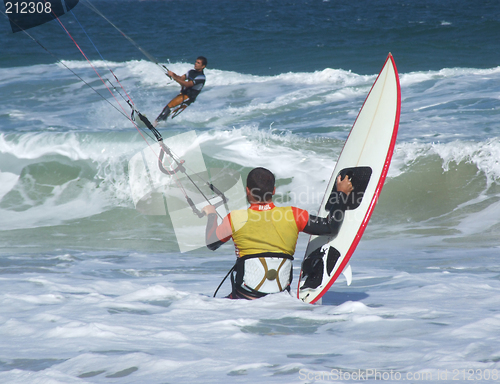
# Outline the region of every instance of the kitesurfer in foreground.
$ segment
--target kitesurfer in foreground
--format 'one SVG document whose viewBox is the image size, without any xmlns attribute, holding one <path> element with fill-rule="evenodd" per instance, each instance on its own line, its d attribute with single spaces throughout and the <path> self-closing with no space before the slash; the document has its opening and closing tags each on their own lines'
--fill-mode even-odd
<svg viewBox="0 0 500 384">
<path fill-rule="evenodd" d="M 207 58 L 200 56 L 195 60 L 194 68 L 183 75 L 179 76 L 172 71 L 168 71 L 168 76 L 181 85 L 181 92 L 169 102 L 164 108 L 153 124 L 155 128 L 159 122 L 167 119 L 170 114 L 172 109 L 182 104 L 186 107 L 190 104 L 194 102 L 196 98 L 201 91 L 205 83 L 206 79 L 205 75 L 203 71 L 207 64 Z"/>
<path fill-rule="evenodd" d="M 311 215 L 305 210 L 294 207 L 277 207 L 273 204 L 272 197 L 275 193 L 275 178 L 272 172 L 264 168 L 255 168 L 248 174 L 246 191 L 250 209 L 231 211 L 218 226 L 216 208 L 211 205 L 205 206 L 202 211 L 207 215 L 206 240 L 208 249 L 215 250 L 232 238 L 235 245 L 237 260 L 235 267 L 235 275 L 231 273 L 232 291 L 229 297 L 235 299 L 255 299 L 271 293 L 277 293 L 285 290 L 290 291 L 290 285 L 293 276 L 292 263 L 299 231 L 314 235 L 336 236 L 342 224 L 348 196 L 353 190 L 352 183 L 346 175 L 343 180 L 339 174 L 337 181 L 337 192 L 330 195 L 331 210 L 326 219 Z"/>
</svg>

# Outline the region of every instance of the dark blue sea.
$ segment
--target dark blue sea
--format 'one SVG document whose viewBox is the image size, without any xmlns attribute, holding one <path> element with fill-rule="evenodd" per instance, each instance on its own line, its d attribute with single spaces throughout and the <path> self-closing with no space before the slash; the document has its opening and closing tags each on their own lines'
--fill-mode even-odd
<svg viewBox="0 0 500 384">
<path fill-rule="evenodd" d="M 282 383 L 470 381 L 489 383 L 500 380 L 500 46 L 500 1 L 459 1 L 211 0 L 128 1 L 82 0 L 69 14 L 45 24 L 13 34 L 5 12 L 0 19 L 0 383 Z M 231 288 L 227 280 L 215 299 L 211 296 L 234 262 L 234 247 L 229 243 L 213 253 L 203 246 L 205 219 L 197 219 L 183 199 L 183 195 L 200 196 L 186 177 L 170 178 L 155 171 L 159 148 L 153 136 L 130 118 L 129 98 L 152 121 L 181 87 L 164 75 L 164 66 L 180 75 L 191 69 L 198 55 L 207 57 L 206 86 L 195 102 L 174 119 L 158 126 L 159 131 L 201 186 L 207 178 L 223 181 L 216 175 L 233 175 L 226 189 L 233 208 L 240 204 L 245 177 L 254 166 L 265 166 L 276 174 L 279 201 L 316 211 L 342 147 L 362 105 L 389 53 L 393 55 L 400 77 L 402 100 L 400 127 L 391 167 L 373 216 L 351 260 L 353 280 L 349 287 L 341 276 L 318 306 L 296 300 L 296 285 L 308 237 L 300 234 L 295 257 L 293 291 L 250 302 L 223 300 Z M 194 199 L 200 209 L 206 201 Z"/>
</svg>

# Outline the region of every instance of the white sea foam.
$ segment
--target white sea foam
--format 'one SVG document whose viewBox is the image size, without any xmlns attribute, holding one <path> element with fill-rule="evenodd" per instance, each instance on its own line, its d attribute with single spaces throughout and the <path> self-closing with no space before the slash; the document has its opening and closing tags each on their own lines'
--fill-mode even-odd
<svg viewBox="0 0 500 384">
<path fill-rule="evenodd" d="M 68 134 L 54 134 L 44 133 L 23 135 L 15 138 L 4 135 L 0 136 L 0 146 L 4 154 L 12 155 L 25 162 L 25 167 L 43 160 L 50 161 L 57 155 L 63 165 L 69 161 L 92 161 L 90 179 L 73 179 L 59 185 L 55 185 L 50 197 L 41 203 L 33 204 L 25 194 L 26 203 L 33 205 L 28 211 L 14 212 L 5 216 L 4 225 L 21 228 L 29 222 L 29 227 L 55 224 L 73 220 L 79 217 L 88 217 L 112 208 L 117 205 L 128 206 L 132 203 L 125 164 L 134 148 L 142 148 L 140 142 L 116 145 L 108 135 L 101 138 Z M 317 209 L 324 194 L 324 188 L 335 165 L 342 143 L 329 140 L 321 142 L 297 136 L 290 132 L 281 132 L 274 129 L 262 130 L 252 125 L 228 130 L 216 130 L 198 134 L 197 142 L 205 156 L 249 169 L 257 164 L 273 170 L 278 178 L 287 181 L 277 189 L 277 196 L 284 201 L 312 210 Z M 484 190 L 497 183 L 500 177 L 500 168 L 497 161 L 500 145 L 497 138 L 483 142 L 459 141 L 447 143 L 403 143 L 397 144 L 388 176 L 393 179 L 404 174 L 411 175 L 412 165 L 421 160 L 436 157 L 441 163 L 442 172 L 451 174 L 457 165 L 473 165 L 479 175 L 483 175 L 485 182 Z M 4 183 L 4 196 L 16 186 L 20 169 L 18 164 L 7 174 L 11 183 Z M 311 174 L 310 165 L 314 163 L 317 171 Z M 71 190 L 74 194 L 68 202 L 68 194 Z M 329 153 L 323 150 L 328 147 L 333 148 Z"/>
<path fill-rule="evenodd" d="M 136 382 L 144 379 L 158 383 L 167 375 L 173 380 L 192 382 L 199 379 L 209 383 L 228 382 L 241 374 L 247 382 L 265 375 L 267 383 L 300 382 L 298 369 L 307 368 L 316 372 L 315 362 L 334 357 L 342 369 L 368 369 L 408 371 L 445 369 L 461 362 L 466 363 L 478 358 L 487 359 L 494 352 L 495 338 L 491 336 L 498 325 L 498 319 L 493 315 L 480 320 L 467 310 L 458 322 L 452 314 L 470 304 L 452 299 L 461 297 L 459 292 L 466 287 L 478 306 L 494 305 L 497 301 L 492 294 L 499 285 L 492 279 L 485 285 L 480 275 L 470 274 L 470 263 L 462 264 L 465 272 L 448 274 L 430 273 L 422 275 L 396 273 L 389 268 L 373 269 L 368 265 L 373 253 L 363 250 L 358 261 L 358 273 L 376 279 L 385 274 L 395 276 L 388 284 L 354 280 L 352 289 L 368 293 L 367 302 L 380 305 L 370 305 L 357 301 L 344 301 L 338 306 L 309 306 L 285 294 L 272 296 L 253 302 L 212 299 L 203 295 L 177 291 L 181 287 L 187 287 L 182 270 L 172 271 L 167 275 L 136 278 L 127 282 L 109 278 L 105 281 L 95 278 L 90 281 L 84 272 L 91 266 L 105 274 L 108 267 L 97 259 L 85 265 L 75 265 L 73 276 L 59 277 L 56 285 L 53 280 L 41 280 L 37 295 L 43 300 L 18 300 L 18 309 L 25 312 L 23 321 L 9 320 L 0 327 L 4 344 L 23 335 L 30 338 L 25 342 L 40 347 L 27 349 L 22 355 L 34 368 L 38 349 L 44 347 L 46 360 L 37 362 L 46 368 L 31 373 L 31 378 L 44 381 L 51 377 L 61 383 L 87 379 L 99 382 L 120 377 L 123 382 Z M 14 369 L 0 372 L 2 379 L 15 383 L 26 380 L 26 371 Z M 351 352 L 344 349 L 347 343 L 365 363 L 353 366 Z M 8 300 L 13 294 L 4 291 L 0 298 L 7 306 L 7 315 L 14 309 Z M 453 352 L 453 344 L 458 342 L 466 347 L 466 354 Z M 435 343 L 432 360 L 426 360 L 426 346 Z M 137 267 L 141 257 L 132 257 L 127 263 L 129 268 Z M 496 364 L 485 362 L 477 365 L 483 369 L 494 369 Z M 152 266 L 162 264 L 162 255 L 149 260 Z M 69 281 L 80 293 L 69 294 L 67 290 Z M 14 366 L 20 363 L 6 356 L 2 360 Z M 206 282 L 213 285 L 220 276 L 210 276 Z M 170 304 L 157 306 L 153 302 L 166 299 Z M 97 296 L 89 290 L 91 285 L 103 294 Z M 210 262 L 210 257 L 197 258 L 200 263 Z M 178 261 L 169 267 L 183 266 L 186 261 Z M 350 291 L 342 287 L 336 287 L 338 294 Z M 22 344 L 16 348 L 16 356 L 20 357 Z M 64 297 L 64 300 L 45 300 L 50 297 Z M 413 254 L 415 264 L 424 262 Z M 120 289 L 127 294 L 115 296 Z M 401 354 L 401 349 L 414 351 Z M 452 336 L 455 343 L 446 342 Z M 240 352 L 244 343 L 245 353 Z M 365 347 L 355 348 L 358 343 Z"/>
<path fill-rule="evenodd" d="M 473 165 L 477 168 L 477 172 L 483 173 L 489 185 L 498 181 L 500 177 L 500 139 L 496 137 L 481 142 L 467 141 L 455 141 L 447 143 L 402 143 L 397 145 L 389 173 L 389 177 L 394 177 L 405 172 L 406 168 L 417 160 L 437 155 L 441 162 L 443 172 L 449 172 L 451 165 L 464 164 L 469 164 Z"/>
</svg>

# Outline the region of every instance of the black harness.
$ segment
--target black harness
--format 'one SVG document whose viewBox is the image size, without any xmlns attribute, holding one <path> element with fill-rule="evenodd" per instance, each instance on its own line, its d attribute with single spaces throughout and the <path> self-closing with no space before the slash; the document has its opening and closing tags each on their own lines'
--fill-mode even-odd
<svg viewBox="0 0 500 384">
<path fill-rule="evenodd" d="M 283 259 L 294 260 L 292 255 L 281 253 L 266 252 L 266 253 L 255 254 L 238 257 L 235 263 L 218 287 L 214 294 L 214 298 L 222 285 L 229 275 L 231 275 L 231 280 L 232 290 L 229 298 L 236 299 L 254 299 L 266 296 L 267 294 L 251 288 L 244 284 L 243 280 L 245 272 L 245 261 L 254 258 L 279 258 Z M 290 292 L 290 285 L 293 279 L 293 269 L 291 267 L 289 281 L 286 287 L 282 290 Z"/>
</svg>

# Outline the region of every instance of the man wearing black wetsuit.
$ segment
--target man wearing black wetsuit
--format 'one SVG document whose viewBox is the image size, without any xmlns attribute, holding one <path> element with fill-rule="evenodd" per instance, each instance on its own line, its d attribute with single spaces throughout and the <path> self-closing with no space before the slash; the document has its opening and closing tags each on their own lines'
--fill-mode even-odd
<svg viewBox="0 0 500 384">
<path fill-rule="evenodd" d="M 205 83 L 206 79 L 205 75 L 203 71 L 207 64 L 207 58 L 201 56 L 196 59 L 194 67 L 195 68 L 180 76 L 169 70 L 167 75 L 180 84 L 182 88 L 180 93 L 168 103 L 152 125 L 156 127 L 159 121 L 166 120 L 170 114 L 172 109 L 173 108 L 182 104 L 186 106 L 194 102 L 196 98 L 201 91 Z"/>
</svg>

